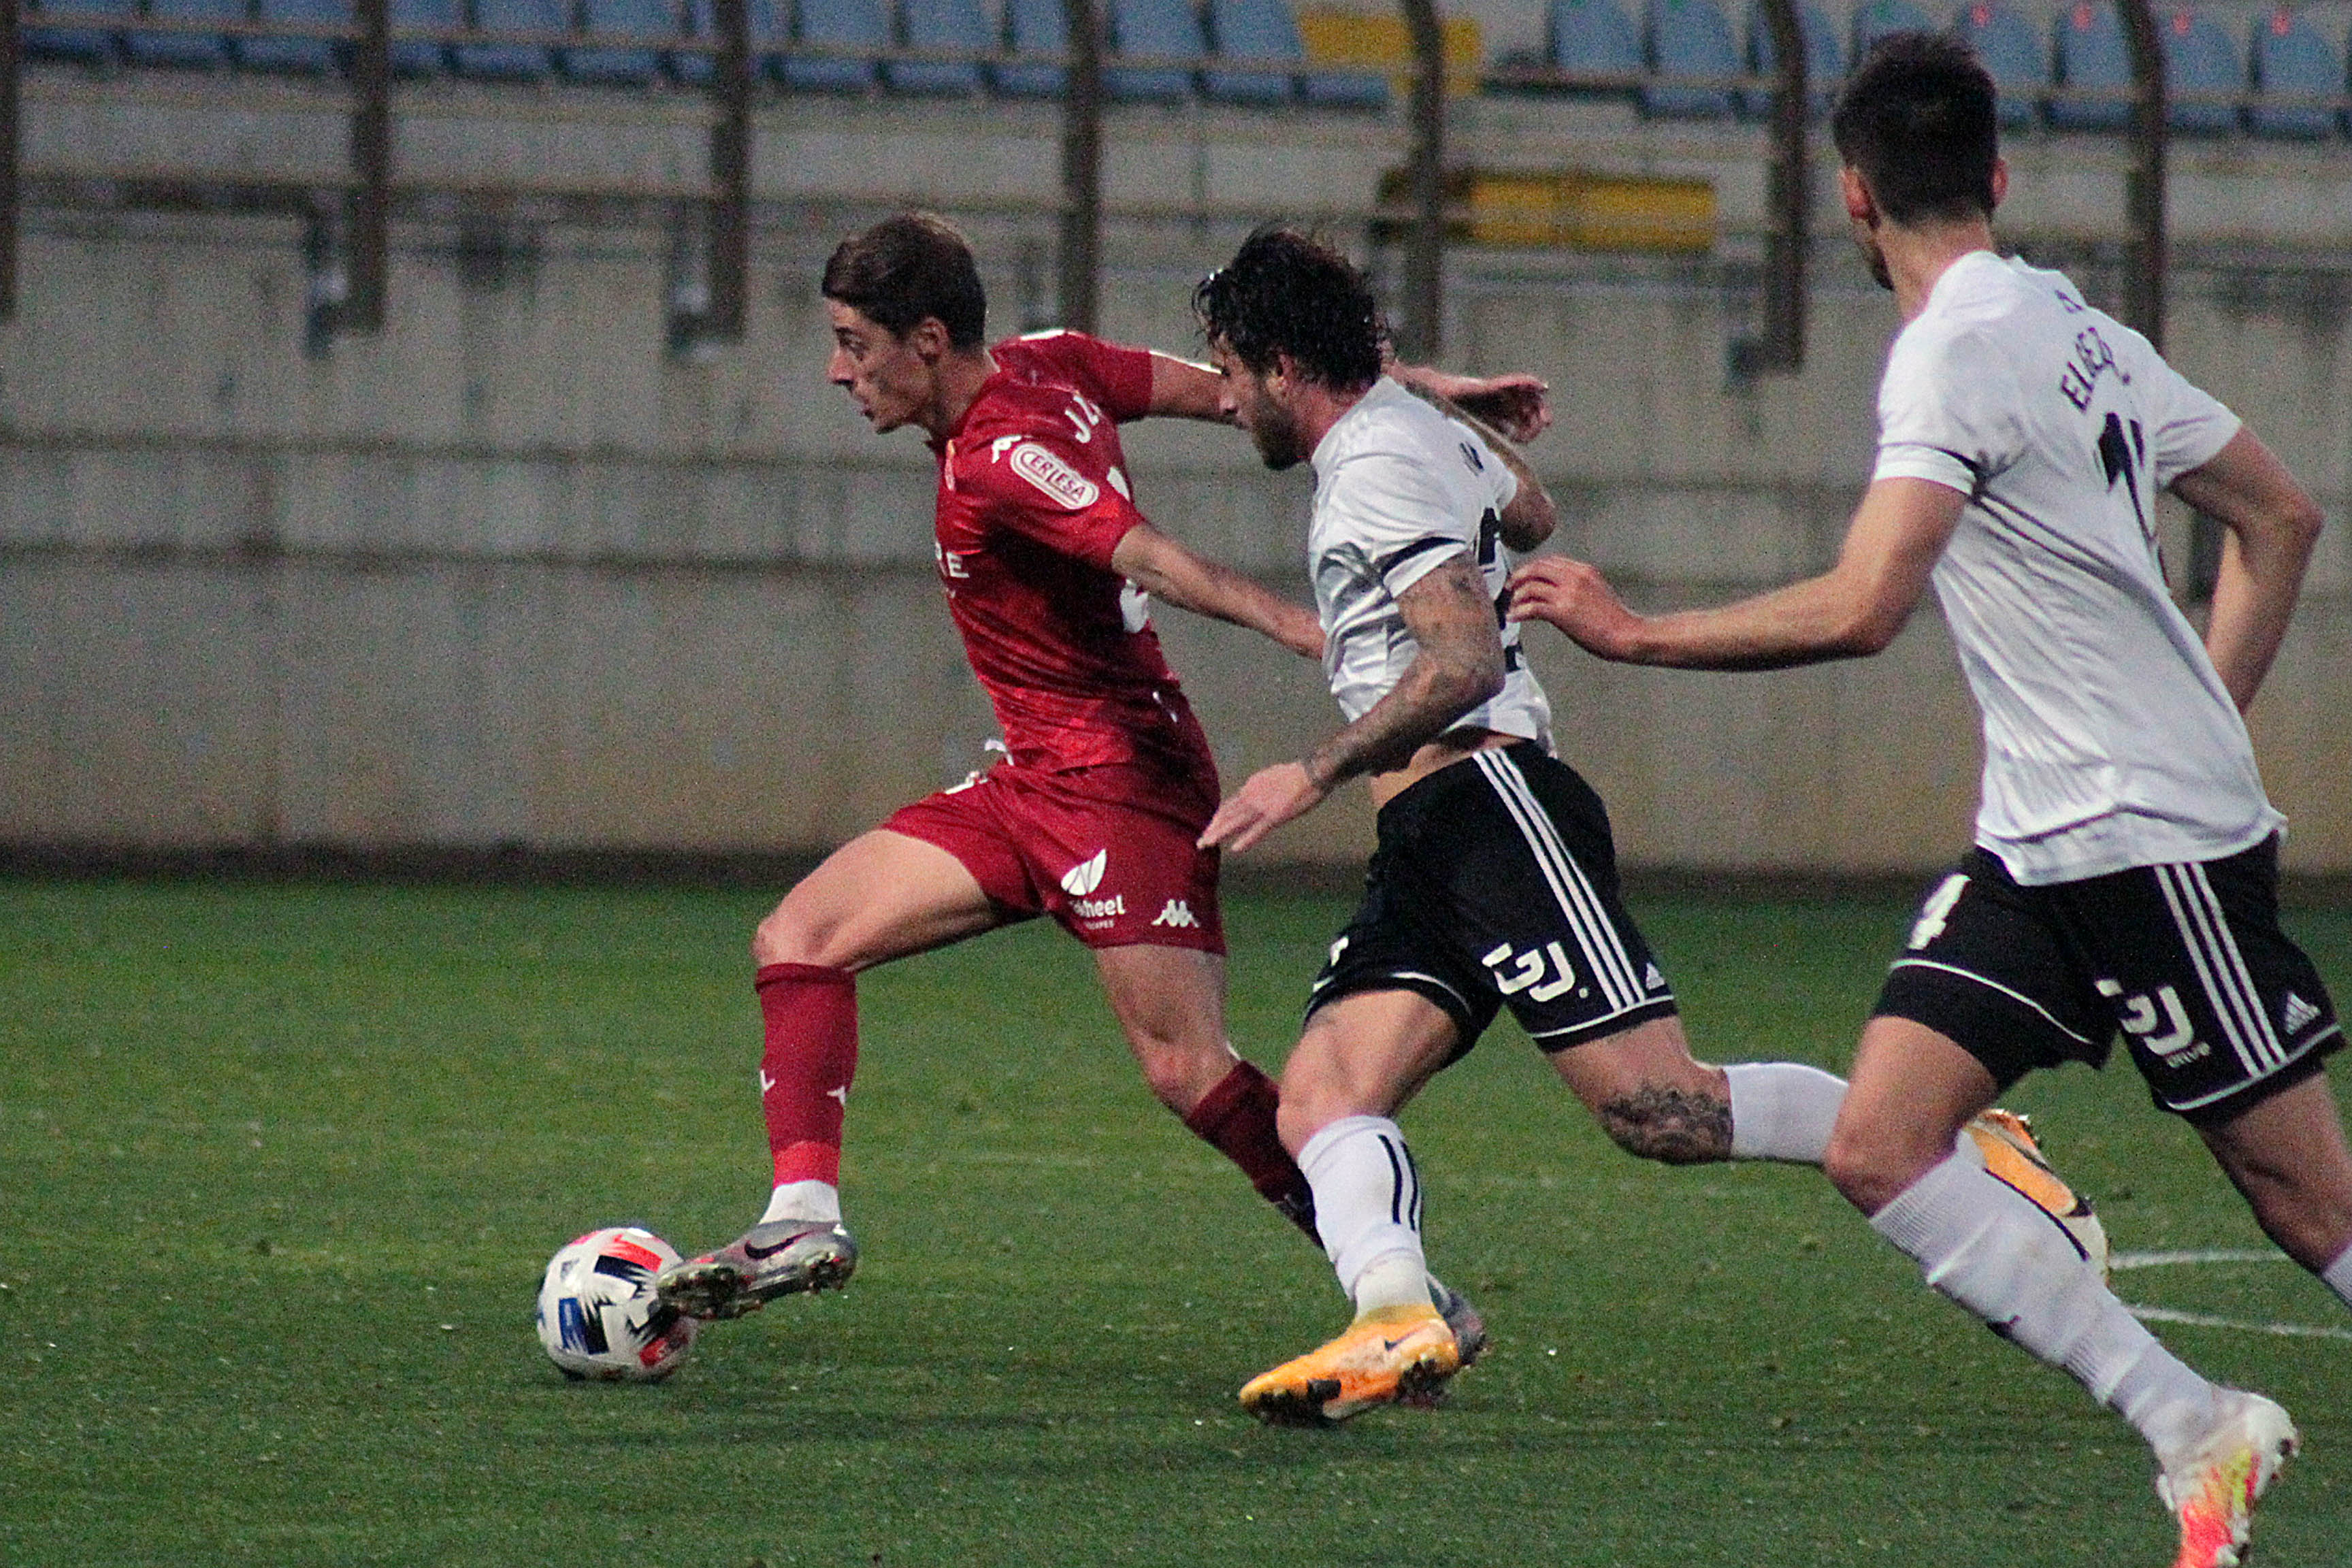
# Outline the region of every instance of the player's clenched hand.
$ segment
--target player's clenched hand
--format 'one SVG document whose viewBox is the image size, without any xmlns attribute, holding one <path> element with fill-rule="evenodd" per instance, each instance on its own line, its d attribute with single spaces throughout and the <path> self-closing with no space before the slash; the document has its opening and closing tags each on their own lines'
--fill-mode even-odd
<svg viewBox="0 0 2352 1568">
<path fill-rule="evenodd" d="M 1461 408 L 1486 421 L 1513 443 L 1526 445 L 1551 425 L 1552 417 L 1547 384 L 1532 374 L 1515 373 L 1486 378 L 1465 378 L 1451 397 Z"/>
<path fill-rule="evenodd" d="M 1513 621 L 1544 620 L 1554 626 L 1587 650 L 1603 658 L 1620 658 L 1641 618 L 1629 610 L 1599 571 L 1589 563 L 1554 553 L 1525 562 L 1509 579 L 1510 602 L 1507 615 Z"/>
<path fill-rule="evenodd" d="M 1221 805 L 1198 841 L 1201 847 L 1241 851 L 1255 846 L 1276 828 L 1312 809 L 1328 792 L 1314 783 L 1303 763 L 1292 762 L 1270 766 L 1254 774 Z"/>
</svg>

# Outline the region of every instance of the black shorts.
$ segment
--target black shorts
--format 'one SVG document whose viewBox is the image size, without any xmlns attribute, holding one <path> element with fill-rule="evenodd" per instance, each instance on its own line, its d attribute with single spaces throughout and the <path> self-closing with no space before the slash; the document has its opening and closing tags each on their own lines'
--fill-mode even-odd
<svg viewBox="0 0 2352 1568">
<path fill-rule="evenodd" d="M 1531 742 L 1475 753 L 1413 784 L 1382 806 L 1363 900 L 1311 990 L 1307 1014 L 1343 995 L 1375 990 L 1406 990 L 1423 995 L 1447 1013 L 1460 1031 L 1455 1058 L 1466 1053 L 1505 1005 L 1542 1050 L 1556 1051 L 1677 1011 L 1672 993 L 1621 900 L 1609 823 L 1600 797 L 1574 772 Z"/>
<path fill-rule="evenodd" d="M 2201 1121 L 2218 1121 L 2310 1076 L 2343 1039 L 2330 999 L 2311 961 L 2279 927 L 2276 837 L 2237 855 L 2209 862 L 2159 865 L 2053 885 L 2021 887 L 1994 855 L 1976 848 L 1928 896 L 1881 993 L 1874 1014 L 1914 1020 L 1955 1040 L 1980 1061 L 2005 1089 L 2030 1070 L 2074 1059 L 2101 1067 L 2119 1028 L 2158 1107 Z"/>
</svg>

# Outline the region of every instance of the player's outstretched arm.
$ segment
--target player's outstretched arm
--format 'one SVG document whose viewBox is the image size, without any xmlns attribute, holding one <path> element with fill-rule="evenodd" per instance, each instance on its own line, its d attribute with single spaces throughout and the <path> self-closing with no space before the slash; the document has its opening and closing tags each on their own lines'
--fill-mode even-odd
<svg viewBox="0 0 2352 1568">
<path fill-rule="evenodd" d="M 1190 611 L 1255 630 L 1302 657 L 1320 658 L 1323 645 L 1321 627 L 1315 613 L 1281 598 L 1251 579 L 1218 563 L 1199 556 L 1147 523 L 1138 523 L 1121 537 L 1111 556 L 1111 567 L 1155 598 Z"/>
<path fill-rule="evenodd" d="M 1409 388 L 1451 405 L 1457 415 L 1466 414 L 1491 426 L 1509 441 L 1521 444 L 1534 440 L 1552 421 L 1548 383 L 1528 373 L 1509 373 L 1484 378 L 1428 367 L 1391 362 L 1385 366 L 1387 374 Z"/>
<path fill-rule="evenodd" d="M 1349 777 L 1403 767 L 1421 748 L 1503 688 L 1506 666 L 1491 605 L 1475 566 L 1464 554 L 1432 570 L 1397 597 L 1398 609 L 1419 647 L 1417 656 L 1397 685 L 1363 714 L 1301 761 L 1280 763 L 1256 773 L 1223 804 L 1198 841 L 1203 847 L 1239 850 L 1250 848 L 1276 828 L 1310 810 Z"/>
<path fill-rule="evenodd" d="M 1697 668 L 1763 669 L 1875 654 L 1892 641 L 1917 604 L 1966 503 L 1962 493 L 1928 480 L 1897 477 L 1873 483 L 1857 510 L 1835 567 L 1821 576 L 1717 608 L 1645 617 L 1630 610 L 1594 567 L 1565 557 L 1546 555 L 1525 563 L 1511 579 L 1510 619 L 1548 621 L 1595 655 L 1613 661 Z"/>
<path fill-rule="evenodd" d="M 1223 379 L 1214 368 L 1153 351 L 1150 416 L 1185 418 L 1231 425 L 1235 422 L 1233 414 L 1223 405 Z"/>
<path fill-rule="evenodd" d="M 2225 686 L 2242 712 L 2252 705 L 2282 642 L 2325 515 L 2278 459 L 2250 430 L 2241 429 L 2210 460 L 2176 479 L 2171 488 L 2188 504 L 2222 522 L 2227 531 L 2206 635 L 2206 647 Z"/>
</svg>

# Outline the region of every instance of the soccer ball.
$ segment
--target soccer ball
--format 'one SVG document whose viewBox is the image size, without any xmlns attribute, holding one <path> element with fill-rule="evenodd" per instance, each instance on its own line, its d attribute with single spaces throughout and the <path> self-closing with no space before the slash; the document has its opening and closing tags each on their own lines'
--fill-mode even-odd
<svg viewBox="0 0 2352 1568">
<path fill-rule="evenodd" d="M 681 1364 L 695 1340 L 698 1321 L 660 1302 L 654 1289 L 655 1276 L 680 1261 L 680 1255 L 660 1237 L 638 1226 L 616 1226 L 590 1231 L 560 1248 L 548 1264 L 538 1300 L 536 1329 L 547 1354 L 568 1378 L 643 1382 L 660 1381 Z"/>
<path fill-rule="evenodd" d="M 1967 1131 L 1982 1153 L 1988 1173 L 2042 1209 L 2068 1235 L 2078 1250 L 2106 1279 L 2110 1273 L 2110 1241 L 2090 1199 L 2076 1193 L 2059 1176 L 2033 1140 L 2023 1119 L 1996 1109 L 1969 1122 Z"/>
</svg>

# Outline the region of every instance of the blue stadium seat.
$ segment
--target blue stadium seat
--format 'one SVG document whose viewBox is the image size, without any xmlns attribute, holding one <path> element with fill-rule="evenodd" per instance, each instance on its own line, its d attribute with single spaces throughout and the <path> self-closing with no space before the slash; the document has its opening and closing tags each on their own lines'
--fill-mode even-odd
<svg viewBox="0 0 2352 1568">
<path fill-rule="evenodd" d="M 228 40 L 222 36 L 200 33 L 161 33 L 129 31 L 123 38 L 131 59 L 139 65 L 209 68 L 225 67 L 232 58 Z M 152 16 L 196 23 L 243 22 L 247 17 L 243 0 L 152 0 L 147 12 Z"/>
<path fill-rule="evenodd" d="M 589 33 L 648 40 L 646 47 L 625 47 L 567 48 L 561 53 L 564 74 L 575 81 L 604 85 L 643 87 L 653 82 L 660 71 L 661 54 L 656 45 L 678 35 L 679 23 L 665 0 L 583 0 L 583 29 Z"/>
<path fill-rule="evenodd" d="M 1562 70 L 1637 74 L 1645 68 L 1641 35 L 1613 0 L 1551 0 L 1547 17 L 1547 48 L 1549 63 Z"/>
<path fill-rule="evenodd" d="M 1859 65 L 1873 40 L 1886 34 L 1902 31 L 1936 30 L 1925 14 L 1908 0 L 1870 0 L 1857 6 L 1853 14 L 1851 59 Z"/>
<path fill-rule="evenodd" d="M 1009 54 L 1064 55 L 1068 46 L 1067 18 L 1062 0 L 1003 0 L 1003 46 Z M 1013 97 L 1058 98 L 1065 90 L 1066 74 L 1063 66 L 1013 63 L 992 67 L 992 83 L 1000 93 Z"/>
<path fill-rule="evenodd" d="M 1306 103 L 1319 107 L 1378 110 L 1385 110 L 1390 100 L 1389 78 L 1378 72 L 1342 70 L 1309 70 L 1299 78 L 1299 91 Z"/>
<path fill-rule="evenodd" d="M 237 53 L 240 63 L 248 69 L 324 76 L 335 69 L 344 48 L 326 38 L 297 37 L 257 37 L 238 39 Z M 349 26 L 354 17 L 351 0 L 259 0 L 257 21 L 328 26 Z"/>
<path fill-rule="evenodd" d="M 118 59 L 121 38 L 111 25 L 130 20 L 136 11 L 133 0 L 47 0 L 22 15 L 22 46 L 27 58 L 101 65 Z M 51 26 L 44 23 L 68 21 L 84 25 Z"/>
<path fill-rule="evenodd" d="M 2015 127 L 2032 123 L 2039 115 L 2050 79 L 2049 54 L 2032 24 L 1998 0 L 1970 0 L 1955 16 L 1951 31 L 1973 46 L 1995 83 L 1999 93 L 1997 113 L 2001 125 Z"/>
<path fill-rule="evenodd" d="M 1651 0 L 1647 12 L 1647 48 L 1650 68 L 1661 73 L 1735 77 L 1743 71 L 1728 22 L 1712 0 Z M 1652 87 L 1643 89 L 1642 105 L 1649 114 L 1674 117 L 1722 117 L 1732 112 L 1734 96 L 1728 89 Z"/>
<path fill-rule="evenodd" d="M 2345 90 L 2345 64 L 2311 22 L 2282 5 L 2252 25 L 2250 79 L 2255 91 L 2333 94 Z M 2278 139 L 2317 140 L 2332 134 L 2336 117 L 2320 106 L 2263 106 L 2258 103 L 2248 109 L 2247 126 L 2257 136 Z"/>
<path fill-rule="evenodd" d="M 1301 60 L 1304 47 L 1286 0 L 1209 0 L 1206 16 L 1214 53 L 1232 59 L 1295 62 Z M 1219 101 L 1243 103 L 1283 103 L 1291 100 L 1295 79 L 1287 75 L 1246 74 L 1212 70 L 1202 73 L 1203 96 Z"/>
<path fill-rule="evenodd" d="M 457 75 L 488 80 L 539 82 L 550 75 L 553 68 L 553 49 L 543 45 L 459 43 L 452 47 L 453 66 Z M 568 30 L 569 21 L 562 0 L 473 0 L 474 26 L 484 30 L 557 33 Z"/>
<path fill-rule="evenodd" d="M 793 42 L 848 49 L 884 50 L 891 46 L 889 16 L 883 0 L 796 0 Z M 868 90 L 876 80 L 877 62 L 872 58 L 842 54 L 811 55 L 789 51 L 782 56 L 777 75 L 786 87 L 795 89 L 856 93 Z"/>
<path fill-rule="evenodd" d="M 389 0 L 389 26 L 395 31 L 405 28 L 455 29 L 462 25 L 458 0 Z M 411 78 L 442 75 L 448 68 L 446 45 L 436 41 L 395 39 L 391 46 L 392 68 L 396 76 Z"/>
<path fill-rule="evenodd" d="M 2184 5 L 2158 17 L 2159 29 L 2166 45 L 2168 91 L 2222 91 L 2242 95 L 2248 82 L 2244 67 L 2228 33 L 2212 18 Z M 2217 135 L 2237 129 L 2238 114 L 2234 104 L 2169 102 L 2167 120 L 2173 130 Z"/>
<path fill-rule="evenodd" d="M 1188 0 L 1108 0 L 1108 52 L 1111 58 L 1120 55 L 1198 56 L 1207 53 L 1199 18 Z M 1115 100 L 1182 102 L 1191 97 L 1192 73 L 1180 68 L 1131 68 L 1107 65 L 1104 73 L 1105 93 Z"/>
<path fill-rule="evenodd" d="M 1817 114 L 1826 111 L 1845 72 L 1845 62 L 1836 29 L 1824 14 L 1811 4 L 1798 4 L 1801 36 L 1803 39 L 1810 109 Z M 1748 66 L 1752 72 L 1769 76 L 1779 68 L 1771 30 L 1759 3 L 1751 6 L 1748 18 Z M 1759 117 L 1770 114 L 1772 96 L 1768 90 L 1742 94 L 1743 112 Z"/>
<path fill-rule="evenodd" d="M 2057 23 L 2057 79 L 2061 85 L 2128 89 L 2133 80 L 2121 24 L 2113 6 L 2099 0 L 2077 0 Z M 2084 102 L 2053 101 L 2050 108 L 2050 122 L 2062 130 L 2119 131 L 2127 128 L 2130 110 L 2126 100 Z"/>
<path fill-rule="evenodd" d="M 747 30 L 751 55 L 750 69 L 752 75 L 774 74 L 781 69 L 779 47 L 785 37 L 772 0 L 745 0 Z M 675 51 L 670 58 L 671 71 L 681 83 L 692 86 L 709 86 L 716 76 L 716 56 L 697 51 Z M 688 0 L 688 35 L 700 39 L 716 38 L 717 26 L 711 0 Z"/>
<path fill-rule="evenodd" d="M 904 0 L 905 41 L 909 47 L 985 51 L 992 47 L 990 24 L 979 0 Z M 885 80 L 894 90 L 909 93 L 940 93 L 967 96 L 979 94 L 982 77 L 977 62 L 921 62 L 892 61 L 884 65 Z"/>
</svg>

